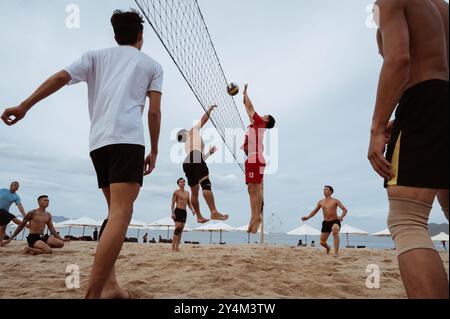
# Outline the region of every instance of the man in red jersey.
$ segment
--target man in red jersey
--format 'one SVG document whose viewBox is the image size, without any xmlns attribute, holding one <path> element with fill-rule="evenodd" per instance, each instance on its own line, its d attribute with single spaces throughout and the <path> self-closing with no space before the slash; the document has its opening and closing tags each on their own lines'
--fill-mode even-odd
<svg viewBox="0 0 450 319">
<path fill-rule="evenodd" d="M 261 217 L 263 201 L 263 182 L 264 172 L 266 164 L 264 156 L 264 134 L 266 129 L 272 129 L 275 125 L 275 119 L 270 115 L 266 115 L 262 117 L 256 112 L 252 103 L 248 95 L 248 85 L 245 85 L 244 96 L 244 104 L 251 123 L 242 148 L 248 157 L 245 166 L 246 183 L 248 186 L 248 190 L 250 198 L 251 210 L 251 219 L 249 224 L 248 233 L 256 234 L 257 233 L 262 222 L 262 217 Z"/>
</svg>

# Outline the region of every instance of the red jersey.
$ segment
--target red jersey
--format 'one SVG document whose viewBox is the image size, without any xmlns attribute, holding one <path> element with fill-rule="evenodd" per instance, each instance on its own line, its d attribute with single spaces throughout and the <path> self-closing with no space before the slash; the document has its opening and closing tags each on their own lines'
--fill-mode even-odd
<svg viewBox="0 0 450 319">
<path fill-rule="evenodd" d="M 264 139 L 264 135 L 266 128 L 266 124 L 260 116 L 255 112 L 253 119 L 253 124 L 251 124 L 245 138 L 245 142 L 242 148 L 247 156 L 252 156 L 250 157 L 256 156 L 261 159 L 263 159 L 264 153 L 264 147 L 263 143 Z"/>
</svg>

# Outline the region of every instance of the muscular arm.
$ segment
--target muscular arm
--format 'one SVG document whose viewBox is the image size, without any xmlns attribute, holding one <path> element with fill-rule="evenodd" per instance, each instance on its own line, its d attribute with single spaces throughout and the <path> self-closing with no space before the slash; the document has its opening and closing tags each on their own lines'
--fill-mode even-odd
<svg viewBox="0 0 450 319">
<path fill-rule="evenodd" d="M 177 194 L 176 191 L 173 195 L 171 205 L 171 215 L 173 215 L 175 210 L 176 200 L 177 202 Z"/>
<path fill-rule="evenodd" d="M 202 117 L 199 123 L 196 124 L 193 129 L 195 129 L 199 130 L 205 126 L 209 120 L 211 116 L 212 111 L 218 106 L 214 105 L 208 109 L 208 110 Z"/>
<path fill-rule="evenodd" d="M 9 125 L 13 125 L 22 119 L 31 108 L 36 104 L 42 100 L 53 94 L 69 83 L 71 79 L 70 75 L 64 70 L 55 74 L 48 79 L 29 97 L 18 106 L 16 107 L 6 109 L 1 117 L 5 124 Z"/>
<path fill-rule="evenodd" d="M 26 213 L 22 205 L 23 204 L 18 204 L 17 206 L 20 212 L 23 216 L 24 218 L 26 215 Z"/>
<path fill-rule="evenodd" d="M 411 64 L 409 33 L 408 25 L 405 13 L 405 0 L 378 0 L 377 4 L 380 10 L 380 22 L 378 38 L 381 53 L 384 59 L 384 61 L 380 75 L 376 103 L 372 125 L 372 132 L 377 133 L 384 133 L 391 116 L 400 99 L 408 83 L 410 75 L 410 62 Z"/>
<path fill-rule="evenodd" d="M 28 222 L 32 219 L 33 215 L 33 213 L 29 212 L 31 213 L 26 214 L 26 215 L 19 226 L 18 226 L 13 234 L 10 239 L 5 242 L 8 243 L 14 239 L 25 227 Z"/>
<path fill-rule="evenodd" d="M 152 91 L 147 94 L 150 100 L 150 105 L 148 115 L 148 123 L 151 142 L 151 147 L 152 151 L 158 151 L 158 145 L 160 133 L 161 123 L 161 100 L 162 94 L 159 92 Z"/>
<path fill-rule="evenodd" d="M 318 203 L 315 209 L 306 217 L 302 218 L 302 219 L 304 222 L 310 219 L 316 215 L 319 211 L 321 208 L 321 202 L 318 202 Z"/>
<path fill-rule="evenodd" d="M 60 236 L 55 229 L 52 221 L 52 217 L 50 213 L 49 215 L 50 215 L 49 221 L 47 222 L 47 226 L 51 234 L 56 238 L 64 241 L 65 240 L 61 237 Z"/>
<path fill-rule="evenodd" d="M 253 120 L 254 115 L 256 112 L 252 103 L 248 95 L 248 85 L 245 85 L 244 94 L 244 103 L 246 110 L 247 113 L 249 117 L 250 121 L 254 121 Z"/>
<path fill-rule="evenodd" d="M 144 176 L 149 175 L 155 169 L 158 153 L 158 147 L 160 134 L 161 122 L 161 98 L 162 94 L 159 92 L 153 91 L 146 93 L 150 100 L 150 105 L 148 115 L 148 124 L 150 136 L 151 144 L 151 152 L 146 158 L 144 162 Z"/>
<path fill-rule="evenodd" d="M 340 217 L 341 222 L 345 217 L 346 216 L 348 211 L 346 207 L 338 200 L 337 199 L 337 204 L 338 206 L 342 211 L 343 212 L 341 216 Z"/>
</svg>

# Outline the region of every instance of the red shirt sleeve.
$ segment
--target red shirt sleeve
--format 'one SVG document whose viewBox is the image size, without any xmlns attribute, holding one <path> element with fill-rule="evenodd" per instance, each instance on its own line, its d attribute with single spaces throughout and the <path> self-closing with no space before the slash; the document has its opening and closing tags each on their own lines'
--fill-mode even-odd
<svg viewBox="0 0 450 319">
<path fill-rule="evenodd" d="M 258 128 L 264 128 L 266 127 L 266 123 L 263 120 L 259 115 L 259 114 L 255 112 L 254 116 L 253 117 L 253 121 L 254 121 L 253 125 Z"/>
</svg>

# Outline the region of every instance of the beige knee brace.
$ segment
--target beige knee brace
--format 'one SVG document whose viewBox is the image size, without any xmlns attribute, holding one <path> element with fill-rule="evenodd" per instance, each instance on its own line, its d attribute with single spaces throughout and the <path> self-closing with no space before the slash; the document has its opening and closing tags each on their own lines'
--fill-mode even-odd
<svg viewBox="0 0 450 319">
<path fill-rule="evenodd" d="M 413 249 L 431 249 L 435 250 L 435 246 L 431 240 L 428 230 L 428 221 L 432 206 L 426 203 L 412 200 L 396 198 L 389 199 L 390 207 L 388 221 L 388 225 L 393 239 L 394 239 L 398 256 Z"/>
<path fill-rule="evenodd" d="M 449 208 L 448 206 L 446 207 L 442 207 L 442 209 L 445 215 L 447 220 L 449 220 Z"/>
</svg>

